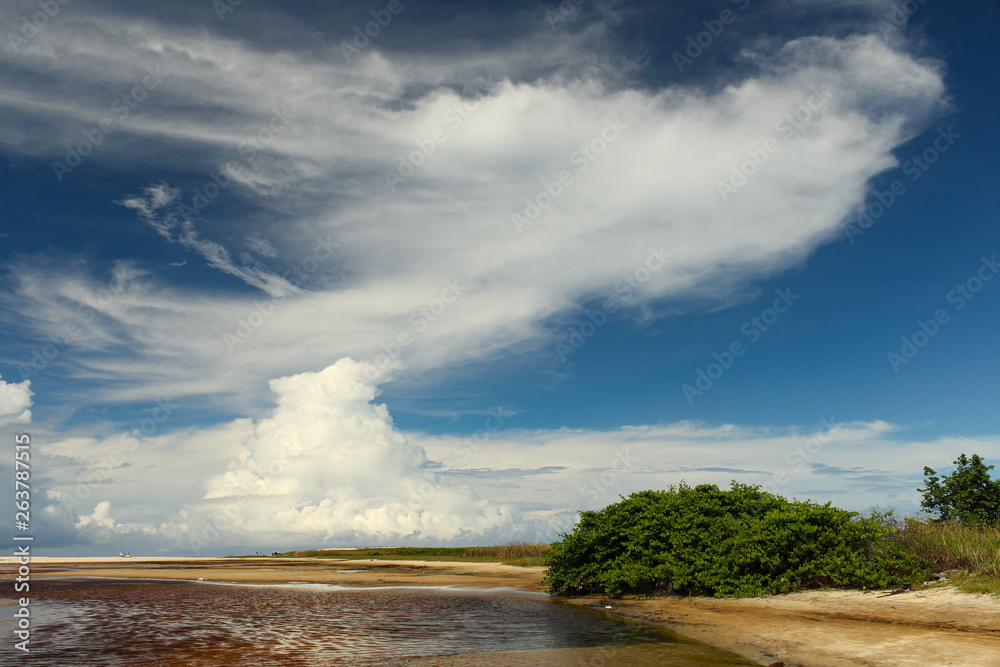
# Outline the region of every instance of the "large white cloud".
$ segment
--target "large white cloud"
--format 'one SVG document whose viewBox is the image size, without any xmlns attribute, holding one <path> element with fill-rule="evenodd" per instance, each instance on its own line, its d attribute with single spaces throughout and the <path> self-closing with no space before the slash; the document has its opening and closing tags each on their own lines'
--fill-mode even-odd
<svg viewBox="0 0 1000 667">
<path fill-rule="evenodd" d="M 247 498 L 245 528 L 262 534 L 303 533 L 323 538 L 354 539 L 360 536 L 450 540 L 469 534 L 493 533 L 499 527 L 510 530 L 515 519 L 507 508 L 481 500 L 466 487 L 437 483 L 422 449 L 409 444 L 404 435 L 394 428 L 386 406 L 371 404 L 378 391 L 365 377 L 366 364 L 345 358 L 317 373 L 304 373 L 270 382 L 277 397 L 277 407 L 273 414 L 256 425 L 253 436 L 243 443 L 240 456 L 226 472 L 208 480 L 206 499 Z M 420 495 L 421 486 L 434 485 L 436 492 L 431 498 Z"/>
<path fill-rule="evenodd" d="M 513 540 L 551 540 L 571 527 L 579 510 L 600 508 L 630 492 L 685 482 L 727 485 L 730 480 L 758 484 L 782 496 L 826 502 L 856 510 L 891 505 L 907 514 L 918 510 L 922 465 L 943 468 L 960 453 L 977 452 L 989 459 L 1000 457 L 1000 439 L 919 438 L 919 434 L 885 422 L 845 423 L 829 417 L 807 427 L 766 428 L 684 422 L 592 431 L 576 429 L 518 430 L 516 415 L 495 411 L 484 415 L 483 427 L 467 438 L 401 431 L 394 426 L 385 406 L 374 403 L 378 390 L 365 377 L 366 363 L 343 359 L 322 371 L 286 377 L 271 382 L 277 406 L 265 417 L 199 429 L 188 429 L 137 439 L 130 435 L 64 439 L 36 434 L 36 467 L 50 475 L 48 500 L 41 506 L 42 532 L 58 546 L 88 544 L 99 550 L 215 554 L 258 545 L 265 549 L 411 543 L 483 544 Z"/>
<path fill-rule="evenodd" d="M 379 392 L 365 377 L 367 364 L 344 358 L 326 369 L 273 380 L 270 384 L 278 403 L 272 413 L 249 426 L 245 419 L 205 432 L 190 431 L 138 441 L 128 437 L 55 442 L 41 447 L 44 454 L 69 466 L 58 475 L 67 482 L 53 484 L 53 501 L 46 510 L 53 523 L 72 524 L 88 539 L 99 544 L 124 539 L 144 539 L 199 551 L 254 541 L 285 545 L 291 542 L 350 544 L 365 540 L 450 542 L 471 537 L 503 539 L 527 533 L 510 506 L 479 498 L 466 484 L 437 476 L 423 449 L 413 445 L 394 426 L 385 406 L 371 403 Z M 159 506 L 159 520 L 150 521 L 149 507 Z M 144 508 L 135 507 L 138 497 Z"/>
<path fill-rule="evenodd" d="M 566 51 L 585 47 L 566 36 L 553 62 L 548 43 L 528 39 L 523 47 L 557 73 L 527 81 L 525 53 L 486 52 L 471 62 L 417 57 L 392 61 L 371 48 L 355 62 L 256 52 L 248 45 L 150 24 L 133 25 L 108 48 L 94 38 L 115 27 L 112 21 L 56 24 L 12 61 L 56 79 L 93 80 L 98 90 L 129 85 L 147 67 L 163 64 L 170 74 L 78 169 L 127 158 L 133 138 L 164 147 L 154 157 L 164 170 L 174 169 L 174 154 L 199 155 L 206 182 L 233 160 L 241 167 L 205 212 L 177 207 L 196 203 L 194 190 L 177 192 L 160 179 L 120 196 L 152 229 L 150 243 L 179 240 L 218 269 L 261 290 L 255 299 L 168 286 L 169 273 L 186 267 L 161 267 L 127 286 L 88 326 L 66 372 L 107 380 L 80 400 L 152 400 L 163 395 L 208 394 L 244 411 L 264 405 L 264 380 L 325 365 L 342 356 L 374 360 L 402 336 L 399 359 L 413 373 L 548 340 L 558 319 L 581 317 L 580 303 L 611 294 L 617 282 L 641 269 L 654 251 L 671 256 L 632 297 L 633 307 L 693 295 L 719 301 L 751 280 L 797 263 L 838 232 L 843 220 L 863 199 L 870 178 L 896 164 L 891 152 L 947 107 L 940 68 L 873 36 L 801 38 L 764 52 L 744 54 L 751 74 L 722 88 L 628 89 L 610 75 L 597 79 L 559 68 Z M 104 282 L 84 267 L 55 267 L 25 261 L 14 278 L 19 311 L 46 333 L 62 327 Z M 66 91 L 56 86 L 19 89 L 16 83 L 2 101 L 12 109 L 30 101 L 57 128 L 86 128 L 107 109 L 103 96 L 74 88 L 74 106 L 59 104 Z M 22 149 L 61 158 L 66 142 L 82 135 L 69 129 L 66 136 L 40 138 Z M 252 225 L 225 220 L 226 206 L 238 202 L 264 207 Z M 267 243 L 261 256 L 224 246 L 226 237 L 250 235 Z M 774 151 L 760 167 L 749 162 L 770 138 Z M 135 358 L 121 359 L 121 340 L 127 340 Z M 718 183 L 736 184 L 723 200 Z M 755 171 L 744 183 L 732 170 Z M 252 134 L 258 147 L 239 146 Z"/>
</svg>

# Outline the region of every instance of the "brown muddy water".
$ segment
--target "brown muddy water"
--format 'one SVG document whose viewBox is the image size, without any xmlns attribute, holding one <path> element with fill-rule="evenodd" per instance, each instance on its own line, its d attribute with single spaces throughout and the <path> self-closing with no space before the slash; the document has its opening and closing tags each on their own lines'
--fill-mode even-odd
<svg viewBox="0 0 1000 667">
<path fill-rule="evenodd" d="M 686 640 L 652 625 L 620 620 L 600 610 L 580 609 L 537 594 L 507 589 L 467 589 L 412 587 L 350 588 L 319 584 L 254 585 L 180 581 L 91 578 L 32 581 L 30 594 L 31 636 L 29 655 L 16 650 L 9 605 L 0 609 L 1 664 L 45 665 L 55 667 L 224 666 L 243 667 L 270 665 L 283 667 L 384 666 L 577 665 L 752 665 L 738 656 Z M 7 592 L 2 603 L 13 603 Z"/>
</svg>

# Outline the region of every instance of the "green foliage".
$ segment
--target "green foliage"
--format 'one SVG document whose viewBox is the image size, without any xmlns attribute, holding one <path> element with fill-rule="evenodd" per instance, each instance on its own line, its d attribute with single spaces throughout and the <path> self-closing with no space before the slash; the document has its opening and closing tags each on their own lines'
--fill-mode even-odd
<svg viewBox="0 0 1000 667">
<path fill-rule="evenodd" d="M 923 521 L 914 519 L 906 519 L 900 530 L 892 534 L 890 539 L 902 548 L 933 563 L 934 571 L 965 570 L 969 575 L 994 580 L 994 586 L 1000 586 L 1000 524 L 972 526 L 954 522 Z"/>
<path fill-rule="evenodd" d="M 538 566 L 543 564 L 542 555 L 552 548 L 546 544 L 529 544 L 521 542 L 509 542 L 503 545 L 480 547 L 394 547 L 347 549 L 332 549 L 297 551 L 278 554 L 273 557 L 288 558 L 310 558 L 344 560 L 359 559 L 390 560 L 416 560 L 458 562 L 499 562 L 507 564 L 523 566 Z"/>
<path fill-rule="evenodd" d="M 971 574 L 963 571 L 961 572 L 955 572 L 950 575 L 950 583 L 962 592 L 975 595 L 989 595 L 1000 599 L 1000 578 L 979 574 Z"/>
<path fill-rule="evenodd" d="M 939 478 L 937 472 L 928 467 L 924 467 L 925 487 L 918 489 L 924 494 L 921 504 L 925 512 L 937 514 L 940 521 L 948 522 L 957 521 L 970 526 L 1000 523 L 1000 480 L 991 480 L 989 473 L 995 466 L 987 466 L 979 455 L 975 454 L 969 459 L 964 453 L 953 462 L 958 466 L 952 474 Z"/>
<path fill-rule="evenodd" d="M 552 549 L 549 544 L 532 544 L 519 541 L 512 541 L 501 545 L 481 547 L 470 547 L 465 549 L 464 557 L 471 558 L 483 557 L 509 560 L 539 558 Z"/>
<path fill-rule="evenodd" d="M 882 588 L 910 578 L 921 578 L 929 566 L 882 537 L 895 530 L 879 517 L 859 518 L 857 514 L 826 505 L 788 500 L 734 481 L 729 492 L 712 485 L 670 487 L 668 491 L 637 492 L 599 511 L 585 511 L 573 532 L 564 536 L 546 556 L 546 583 L 550 593 L 601 593 L 613 596 L 635 592 L 677 591 L 711 594 L 720 597 L 743 597 L 787 592 L 808 586 L 865 587 Z"/>
<path fill-rule="evenodd" d="M 403 547 L 366 548 L 356 549 L 331 549 L 296 551 L 279 554 L 280 557 L 337 559 L 421 559 L 444 558 L 461 558 L 465 553 L 465 548 L 459 547 Z"/>
</svg>

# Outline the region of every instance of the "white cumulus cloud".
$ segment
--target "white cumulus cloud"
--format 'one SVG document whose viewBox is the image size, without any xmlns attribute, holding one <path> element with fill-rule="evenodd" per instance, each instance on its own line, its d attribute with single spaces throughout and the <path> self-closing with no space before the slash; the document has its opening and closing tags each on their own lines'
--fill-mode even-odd
<svg viewBox="0 0 1000 667">
<path fill-rule="evenodd" d="M 11 423 L 30 423 L 31 419 L 32 392 L 30 388 L 30 380 L 25 380 L 20 383 L 13 383 L 7 382 L 0 378 L 0 425 Z"/>
<path fill-rule="evenodd" d="M 413 445 L 394 426 L 385 405 L 371 403 L 379 392 L 365 377 L 366 364 L 345 358 L 325 369 L 273 380 L 270 385 L 278 404 L 272 415 L 257 422 L 252 436 L 242 443 L 239 457 L 223 473 L 208 479 L 205 499 L 238 499 L 244 504 L 239 521 L 242 528 L 264 534 L 306 534 L 320 540 L 349 539 L 373 535 L 401 539 L 455 539 L 467 534 L 485 534 L 510 525 L 513 518 L 508 508 L 479 499 L 467 486 L 450 484 L 433 476 L 423 449 Z M 432 484 L 436 493 L 425 499 L 419 488 Z"/>
</svg>

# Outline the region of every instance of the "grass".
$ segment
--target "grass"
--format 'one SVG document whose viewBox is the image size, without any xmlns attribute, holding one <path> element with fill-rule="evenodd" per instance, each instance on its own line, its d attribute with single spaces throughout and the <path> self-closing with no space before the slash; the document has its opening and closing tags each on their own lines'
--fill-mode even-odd
<svg viewBox="0 0 1000 667">
<path fill-rule="evenodd" d="M 891 538 L 906 549 L 932 562 L 935 572 L 952 571 L 948 581 L 964 592 L 989 594 L 1000 596 L 1000 526 L 967 526 L 956 523 L 942 523 L 908 518 Z"/>
<path fill-rule="evenodd" d="M 959 590 L 965 593 L 991 595 L 1000 598 L 1000 578 L 976 574 L 971 574 L 960 571 L 949 575 L 949 583 L 953 585 Z"/>
<path fill-rule="evenodd" d="M 470 547 L 465 550 L 466 557 L 485 557 L 507 559 L 532 558 L 540 558 L 552 548 L 550 544 L 531 544 L 520 542 L 510 542 L 502 545 L 483 547 Z"/>
<path fill-rule="evenodd" d="M 972 527 L 954 523 L 939 523 L 908 519 L 893 539 L 909 550 L 931 561 L 936 572 L 946 570 L 963 569 L 976 574 L 1000 578 L 1000 526 Z"/>
<path fill-rule="evenodd" d="M 413 560 L 459 562 L 498 562 L 509 565 L 528 566 L 543 566 L 543 554 L 552 548 L 547 544 L 531 544 L 520 542 L 510 542 L 502 545 L 474 547 L 405 547 L 348 549 L 340 550 L 312 550 L 287 552 L 267 557 L 276 558 L 365 559 L 386 560 Z"/>
</svg>

